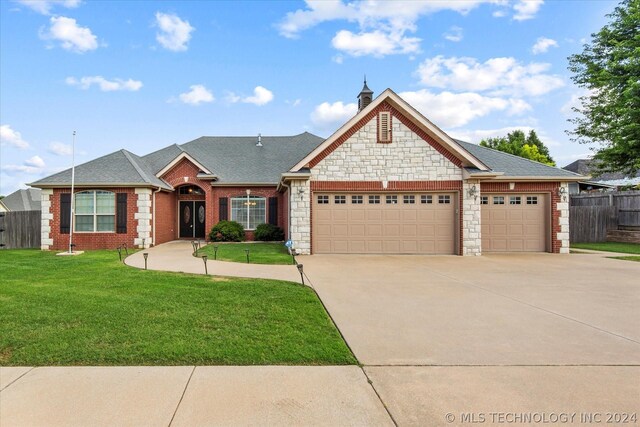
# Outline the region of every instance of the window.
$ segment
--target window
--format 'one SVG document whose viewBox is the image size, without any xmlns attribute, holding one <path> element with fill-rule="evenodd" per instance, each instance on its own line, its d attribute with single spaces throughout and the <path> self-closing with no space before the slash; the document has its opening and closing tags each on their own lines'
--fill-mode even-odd
<svg viewBox="0 0 640 427">
<path fill-rule="evenodd" d="M 353 195 L 351 198 L 351 203 L 354 204 L 363 204 L 363 196 L 361 195 Z"/>
<path fill-rule="evenodd" d="M 413 195 L 404 195 L 403 198 L 403 203 L 408 204 L 415 204 L 415 196 Z"/>
<path fill-rule="evenodd" d="M 432 196 L 430 195 L 421 195 L 421 203 L 424 204 L 432 204 L 433 200 Z"/>
<path fill-rule="evenodd" d="M 257 226 L 266 222 L 266 200 L 264 197 L 254 196 L 231 198 L 231 220 L 236 221 L 242 225 L 247 230 L 254 230 Z"/>
<path fill-rule="evenodd" d="M 342 195 L 337 195 L 335 196 L 334 197 L 334 203 L 337 204 L 346 204 L 346 196 Z"/>
<path fill-rule="evenodd" d="M 538 203 L 538 197 L 536 196 L 527 196 L 526 200 L 526 204 L 529 205 L 537 205 Z"/>
<path fill-rule="evenodd" d="M 387 195 L 386 198 L 386 204 L 396 204 L 398 203 L 398 199 L 397 195 Z"/>
<path fill-rule="evenodd" d="M 380 112 L 378 117 L 379 133 L 379 142 L 391 142 L 391 116 L 390 112 Z"/>
<path fill-rule="evenodd" d="M 438 203 L 441 204 L 450 204 L 451 202 L 450 196 L 448 195 L 439 195 L 438 198 Z"/>
<path fill-rule="evenodd" d="M 505 204 L 504 197 L 502 196 L 494 196 L 493 199 L 493 204 L 496 205 L 503 205 Z"/>
<path fill-rule="evenodd" d="M 369 204 L 380 204 L 380 196 L 378 195 L 369 195 L 368 201 L 369 199 Z"/>
<path fill-rule="evenodd" d="M 488 203 L 488 196 L 481 196 L 480 201 L 481 205 L 487 205 Z"/>
<path fill-rule="evenodd" d="M 521 197 L 519 196 L 510 196 L 509 199 L 509 204 L 512 205 L 520 205 L 521 203 Z"/>
<path fill-rule="evenodd" d="M 187 185 L 179 188 L 179 194 L 182 195 L 205 195 L 205 193 L 200 187 L 192 185 Z"/>
<path fill-rule="evenodd" d="M 106 191 L 84 191 L 75 194 L 75 209 L 74 230 L 77 232 L 115 232 L 115 193 Z"/>
<path fill-rule="evenodd" d="M 329 204 L 329 196 L 327 195 L 318 195 L 317 198 L 317 203 L 320 204 Z"/>
</svg>

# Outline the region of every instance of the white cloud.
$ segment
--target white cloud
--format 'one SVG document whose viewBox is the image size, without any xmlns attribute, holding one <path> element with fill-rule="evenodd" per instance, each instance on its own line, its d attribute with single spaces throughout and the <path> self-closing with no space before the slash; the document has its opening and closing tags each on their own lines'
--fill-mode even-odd
<svg viewBox="0 0 640 427">
<path fill-rule="evenodd" d="M 558 47 L 558 43 L 554 40 L 549 38 L 543 37 L 539 37 L 532 48 L 532 53 L 538 55 L 536 54 L 546 53 L 550 47 Z"/>
<path fill-rule="evenodd" d="M 274 98 L 273 92 L 261 86 L 254 87 L 254 94 L 251 96 L 242 97 L 232 92 L 228 92 L 225 98 L 228 102 L 232 103 L 236 103 L 240 102 L 253 104 L 259 106 L 265 105 L 273 100 Z"/>
<path fill-rule="evenodd" d="M 296 99 L 292 101 L 288 100 L 285 100 L 285 103 L 292 106 L 292 107 L 296 107 L 300 105 L 302 102 L 302 100 L 300 99 Z"/>
<path fill-rule="evenodd" d="M 40 157 L 36 155 L 24 161 L 22 165 L 7 165 L 3 167 L 3 171 L 8 172 L 20 173 L 31 174 L 37 174 L 43 172 L 46 166 L 44 160 Z"/>
<path fill-rule="evenodd" d="M 440 127 L 453 128 L 463 126 L 476 119 L 497 111 L 503 111 L 510 115 L 519 114 L 532 109 L 526 102 L 516 99 L 507 99 L 499 97 L 491 97 L 472 92 L 454 93 L 446 91 L 437 94 L 424 89 L 416 91 L 410 91 L 399 93 L 401 97 Z"/>
<path fill-rule="evenodd" d="M 447 32 L 443 34 L 443 37 L 448 40 L 454 42 L 458 42 L 462 40 L 463 38 L 463 29 L 460 27 L 456 26 L 452 26 Z"/>
<path fill-rule="evenodd" d="M 332 44 L 335 49 L 342 51 L 352 56 L 360 56 L 371 55 L 375 57 L 381 57 L 392 54 L 405 54 L 418 52 L 421 39 L 414 37 L 405 37 L 403 31 L 384 32 L 379 30 L 368 32 L 362 32 L 355 34 L 347 30 L 340 30 L 332 40 Z"/>
<path fill-rule="evenodd" d="M 419 66 L 417 73 L 422 83 L 428 86 L 463 91 L 489 91 L 493 95 L 502 95 L 506 94 L 526 96 L 539 96 L 563 86 L 564 82 L 561 78 L 555 75 L 545 74 L 551 65 L 546 63 L 531 63 L 527 65 L 521 64 L 513 57 L 492 58 L 480 64 L 476 58 L 460 57 L 449 57 L 438 56 L 426 60 Z"/>
<path fill-rule="evenodd" d="M 514 4 L 513 8 L 515 11 L 513 18 L 514 20 L 521 21 L 530 19 L 534 18 L 537 13 L 544 2 L 544 0 L 520 0 Z"/>
<path fill-rule="evenodd" d="M 83 53 L 97 49 L 98 45 L 97 38 L 88 27 L 79 27 L 75 19 L 62 16 L 54 16 L 50 18 L 50 27 L 46 32 L 41 30 L 40 37 L 45 40 L 50 40 L 59 41 L 63 49 L 78 53 Z"/>
<path fill-rule="evenodd" d="M 68 156 L 72 155 L 72 146 L 67 144 L 65 144 L 58 142 L 53 142 L 49 144 L 48 151 L 53 154 L 60 156 Z"/>
<path fill-rule="evenodd" d="M 17 2 L 39 13 L 44 15 L 48 15 L 51 13 L 51 9 L 57 6 L 68 8 L 74 8 L 80 5 L 81 1 L 79 0 L 17 0 Z"/>
<path fill-rule="evenodd" d="M 89 89 L 93 85 L 97 85 L 101 91 L 109 92 L 110 91 L 138 91 L 144 84 L 140 81 L 130 79 L 126 80 L 116 78 L 112 80 L 108 80 L 101 76 L 86 76 L 79 79 L 79 80 L 74 77 L 67 77 L 65 80 L 66 84 L 73 86 L 77 86 L 85 90 Z"/>
<path fill-rule="evenodd" d="M 504 17 L 507 15 L 506 11 L 502 10 L 497 10 L 492 13 L 493 18 L 494 17 L 499 18 Z"/>
<path fill-rule="evenodd" d="M 0 143 L 10 145 L 23 150 L 27 149 L 30 147 L 29 143 L 22 138 L 21 133 L 11 128 L 10 125 L 5 124 L 0 126 Z"/>
<path fill-rule="evenodd" d="M 330 59 L 334 62 L 338 64 L 342 64 L 344 61 L 344 57 L 341 55 L 339 54 L 334 56 Z"/>
<path fill-rule="evenodd" d="M 174 14 L 165 14 L 158 11 L 155 16 L 156 18 L 156 24 L 160 30 L 156 35 L 156 40 L 165 48 L 172 51 L 186 51 L 188 48 L 187 44 L 191 38 L 191 33 L 196 29 L 190 25 L 188 21 L 183 20 Z"/>
<path fill-rule="evenodd" d="M 209 103 L 214 101 L 215 99 L 212 93 L 205 86 L 201 85 L 191 85 L 190 87 L 191 91 L 183 93 L 179 95 L 179 99 L 184 103 L 195 106 L 199 105 L 203 103 Z"/>
<path fill-rule="evenodd" d="M 311 120 L 315 126 L 321 129 L 335 129 L 335 127 L 343 124 L 357 113 L 357 104 L 353 103 L 344 104 L 343 102 L 339 101 L 333 103 L 325 102 L 317 106 L 311 114 Z"/>
</svg>

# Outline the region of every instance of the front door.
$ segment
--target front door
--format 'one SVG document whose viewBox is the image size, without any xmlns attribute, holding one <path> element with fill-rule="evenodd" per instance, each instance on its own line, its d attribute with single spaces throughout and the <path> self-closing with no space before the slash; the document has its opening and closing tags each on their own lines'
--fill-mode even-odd
<svg viewBox="0 0 640 427">
<path fill-rule="evenodd" d="M 204 201 L 180 201 L 179 204 L 180 215 L 179 213 L 180 224 L 179 228 L 180 238 L 205 238 L 205 222 L 206 218 L 205 203 Z"/>
</svg>

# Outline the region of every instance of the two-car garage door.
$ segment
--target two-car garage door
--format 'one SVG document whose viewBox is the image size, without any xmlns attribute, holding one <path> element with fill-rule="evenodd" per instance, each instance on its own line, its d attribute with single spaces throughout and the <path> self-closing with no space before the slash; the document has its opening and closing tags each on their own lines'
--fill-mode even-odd
<svg viewBox="0 0 640 427">
<path fill-rule="evenodd" d="M 455 193 L 436 193 L 424 194 L 416 193 L 348 194 L 316 193 L 313 198 L 312 217 L 313 253 L 351 253 L 438 254 L 454 254 L 456 235 L 455 218 L 456 202 Z"/>
</svg>

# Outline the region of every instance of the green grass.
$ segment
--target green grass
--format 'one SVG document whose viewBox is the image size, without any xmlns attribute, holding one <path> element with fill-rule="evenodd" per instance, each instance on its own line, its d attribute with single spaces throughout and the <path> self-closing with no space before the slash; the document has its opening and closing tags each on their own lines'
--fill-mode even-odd
<svg viewBox="0 0 640 427">
<path fill-rule="evenodd" d="M 217 256 L 217 260 L 243 263 L 247 263 L 247 256 L 245 250 L 249 249 L 249 262 L 256 264 L 292 264 L 292 258 L 287 249 L 283 243 L 214 243 L 201 248 L 198 252 L 199 257 L 206 253 L 209 260 L 214 260 L 214 252 L 213 245 L 218 246 Z"/>
<path fill-rule="evenodd" d="M 571 248 L 592 250 L 623 253 L 634 254 L 640 254 L 640 244 L 629 243 L 607 242 L 600 243 L 572 243 Z"/>
<path fill-rule="evenodd" d="M 299 364 L 303 365 L 352 364 L 356 361 L 328 316 L 312 289 L 294 283 L 270 280 L 212 277 L 140 270 L 122 265 L 116 251 L 95 251 L 72 257 L 59 257 L 52 253 L 33 250 L 0 250 L 0 366 L 79 365 L 114 365 Z"/>
<path fill-rule="evenodd" d="M 630 261 L 640 262 L 640 256 L 621 256 L 619 257 L 609 257 L 607 258 L 616 259 Z"/>
</svg>

